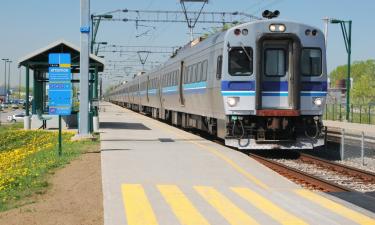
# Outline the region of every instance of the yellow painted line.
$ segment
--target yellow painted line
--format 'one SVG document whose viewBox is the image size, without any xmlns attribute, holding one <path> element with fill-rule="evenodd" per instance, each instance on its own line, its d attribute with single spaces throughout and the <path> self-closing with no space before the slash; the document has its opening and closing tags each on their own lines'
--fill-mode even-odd
<svg viewBox="0 0 375 225">
<path fill-rule="evenodd" d="M 249 180 L 264 189 L 265 189 L 269 190 L 270 188 L 266 184 L 249 173 L 247 171 L 237 164 L 234 161 L 227 157 L 223 154 L 219 152 L 216 148 L 204 145 L 201 144 L 195 141 L 192 141 L 187 139 L 187 141 L 200 147 L 208 151 L 217 156 L 223 160 L 231 166 L 231 167 L 244 176 Z M 162 126 L 153 120 L 149 120 L 155 125 L 164 130 L 172 134 L 184 139 L 186 137 L 183 135 L 179 134 L 171 129 Z"/>
<path fill-rule="evenodd" d="M 298 189 L 300 190 L 295 190 L 296 193 L 304 198 L 305 198 L 317 204 L 322 207 L 334 212 L 342 216 L 359 224 L 363 224 L 374 225 L 375 223 L 375 219 L 373 219 L 369 217 L 358 212 L 348 208 L 342 205 L 313 192 L 308 190 L 302 189 Z"/>
<path fill-rule="evenodd" d="M 186 225 L 209 225 L 209 223 L 199 212 L 188 199 L 178 187 L 174 185 L 159 185 L 157 186 L 166 201 L 169 205 L 176 216 L 179 220 L 181 224 Z"/>
<path fill-rule="evenodd" d="M 128 225 L 157 225 L 158 223 L 156 219 L 155 215 L 145 193 L 143 187 L 139 184 L 122 184 L 122 194 L 125 210 Z"/>
<path fill-rule="evenodd" d="M 223 160 L 227 163 L 238 172 L 244 176 L 249 180 L 264 189 L 265 189 L 269 190 L 270 188 L 265 183 L 258 179 L 256 177 L 249 173 L 244 169 L 232 160 L 221 153 L 216 149 L 212 147 L 203 145 L 194 141 L 189 141 L 192 143 L 196 145 L 209 151 Z"/>
<path fill-rule="evenodd" d="M 247 225 L 258 224 L 252 217 L 247 214 L 218 191 L 211 187 L 199 186 L 194 186 L 195 190 L 213 207 L 232 225 Z"/>
<path fill-rule="evenodd" d="M 304 225 L 308 224 L 308 223 L 279 207 L 272 202 L 248 188 L 235 187 L 230 189 L 241 197 L 249 202 L 264 213 L 271 217 L 275 220 L 281 224 L 290 225 L 288 224 L 299 225 Z"/>
</svg>

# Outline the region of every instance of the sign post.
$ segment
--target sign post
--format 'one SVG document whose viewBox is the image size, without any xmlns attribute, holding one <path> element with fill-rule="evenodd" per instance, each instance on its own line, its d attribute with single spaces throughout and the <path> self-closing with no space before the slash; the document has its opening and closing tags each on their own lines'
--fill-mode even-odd
<svg viewBox="0 0 375 225">
<path fill-rule="evenodd" d="M 58 115 L 59 132 L 58 139 L 58 153 L 60 157 L 62 153 L 62 147 L 61 116 L 71 115 L 72 101 L 72 85 L 71 81 L 72 77 L 71 68 L 71 58 L 70 54 L 62 53 L 50 53 L 49 56 L 49 89 L 48 93 L 49 97 L 49 115 Z"/>
</svg>

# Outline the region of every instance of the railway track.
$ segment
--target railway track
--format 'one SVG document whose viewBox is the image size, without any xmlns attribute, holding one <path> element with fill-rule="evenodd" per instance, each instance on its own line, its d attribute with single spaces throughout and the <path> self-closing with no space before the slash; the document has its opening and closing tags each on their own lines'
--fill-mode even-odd
<svg viewBox="0 0 375 225">
<path fill-rule="evenodd" d="M 350 167 L 312 156 L 306 154 L 300 153 L 298 158 L 290 160 L 288 159 L 270 159 L 250 152 L 249 156 L 293 181 L 301 185 L 306 188 L 314 190 L 318 190 L 326 192 L 371 192 L 375 190 L 375 174 L 370 172 Z"/>
</svg>

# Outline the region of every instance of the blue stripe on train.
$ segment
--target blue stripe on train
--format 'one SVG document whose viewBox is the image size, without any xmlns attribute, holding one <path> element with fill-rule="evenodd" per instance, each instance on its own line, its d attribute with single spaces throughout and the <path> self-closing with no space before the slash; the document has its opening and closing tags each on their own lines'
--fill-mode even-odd
<svg viewBox="0 0 375 225">
<path fill-rule="evenodd" d="M 183 87 L 184 93 L 188 93 L 186 94 L 193 93 L 204 93 L 206 90 L 206 82 L 204 81 L 202 82 L 192 83 L 188 84 L 184 84 Z"/>
<path fill-rule="evenodd" d="M 288 96 L 288 92 L 262 92 L 262 96 L 274 96 L 283 97 Z"/>
<path fill-rule="evenodd" d="M 317 91 L 319 92 L 309 91 L 301 91 L 301 94 L 299 95 L 304 96 L 308 96 L 321 97 L 325 97 L 327 94 L 327 92 L 321 92 Z"/>
<path fill-rule="evenodd" d="M 327 83 L 326 81 L 320 82 L 322 81 L 313 81 L 315 82 L 309 81 L 311 82 L 302 82 L 301 85 L 301 91 L 321 91 L 326 92 L 327 90 Z"/>
<path fill-rule="evenodd" d="M 222 92 L 222 96 L 255 96 L 255 91 L 222 91 L 221 94 Z"/>
<path fill-rule="evenodd" d="M 255 91 L 255 81 L 222 81 L 221 84 L 221 90 L 224 91 Z"/>
<path fill-rule="evenodd" d="M 267 91 L 278 92 L 276 91 L 283 92 L 288 91 L 288 82 L 286 81 L 280 81 L 274 82 L 276 81 L 266 81 L 262 82 L 262 89 L 263 91 Z"/>
</svg>

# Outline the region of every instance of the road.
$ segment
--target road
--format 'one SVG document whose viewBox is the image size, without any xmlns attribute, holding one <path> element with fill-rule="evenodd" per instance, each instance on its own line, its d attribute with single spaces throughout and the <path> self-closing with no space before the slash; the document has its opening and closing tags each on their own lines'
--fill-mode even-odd
<svg viewBox="0 0 375 225">
<path fill-rule="evenodd" d="M 22 109 L 17 109 L 15 110 L 11 109 L 7 109 L 3 111 L 0 111 L 0 119 L 1 123 L 9 123 L 9 121 L 7 121 L 7 117 L 15 114 L 19 114 L 24 113 L 24 110 Z"/>
</svg>

